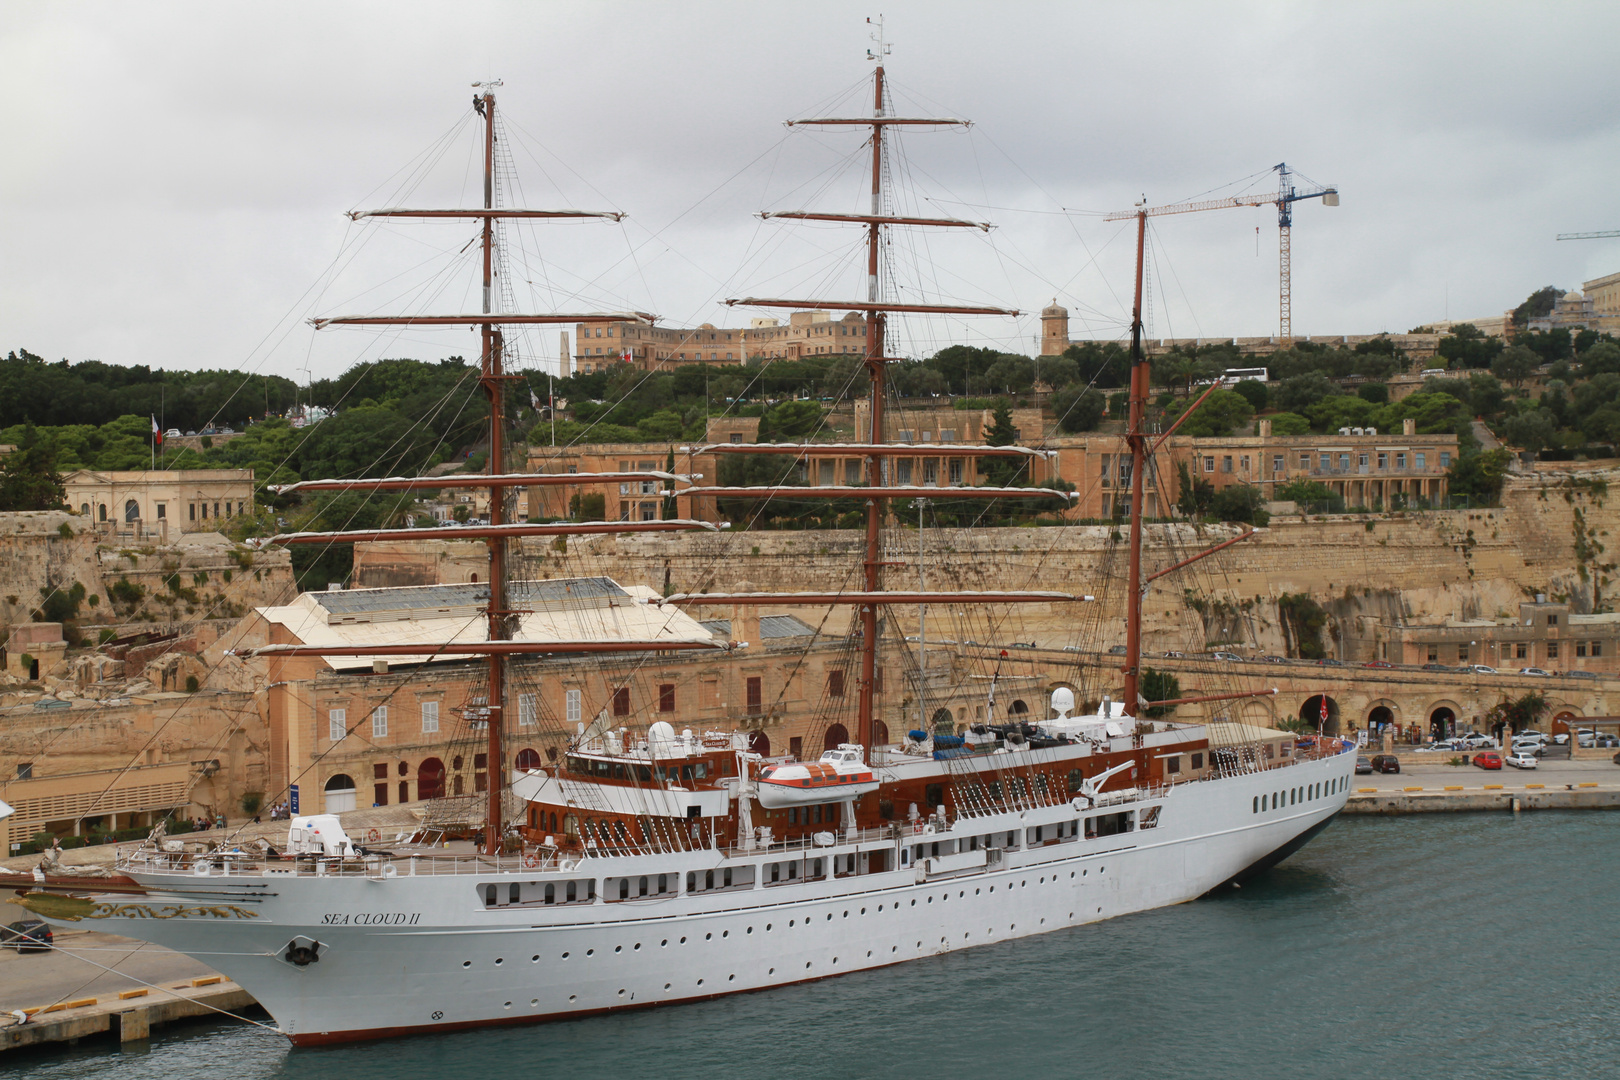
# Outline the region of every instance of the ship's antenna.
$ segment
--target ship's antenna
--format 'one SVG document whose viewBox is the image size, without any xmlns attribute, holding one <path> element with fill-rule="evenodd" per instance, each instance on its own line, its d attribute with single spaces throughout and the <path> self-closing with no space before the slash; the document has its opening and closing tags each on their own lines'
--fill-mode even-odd
<svg viewBox="0 0 1620 1080">
<path fill-rule="evenodd" d="M 869 36 L 876 45 L 876 49 L 867 49 L 867 58 L 880 64 L 892 51 L 892 45 L 886 42 L 884 35 L 884 18 L 881 13 L 875 20 L 869 16 L 866 20 L 867 24 L 875 28 L 874 32 Z"/>
</svg>

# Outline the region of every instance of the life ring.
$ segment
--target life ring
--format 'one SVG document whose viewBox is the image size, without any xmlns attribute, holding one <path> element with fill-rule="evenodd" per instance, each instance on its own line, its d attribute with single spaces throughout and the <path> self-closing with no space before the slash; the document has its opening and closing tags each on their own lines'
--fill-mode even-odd
<svg viewBox="0 0 1620 1080">
<path fill-rule="evenodd" d="M 914 834 L 921 834 L 923 830 L 923 824 L 919 821 L 913 823 L 913 830 Z"/>
<path fill-rule="evenodd" d="M 370 828 L 366 834 L 366 843 L 376 843 L 380 842 L 381 835 L 379 830 L 375 828 Z"/>
<path fill-rule="evenodd" d="M 531 852 L 524 853 L 523 860 L 523 865 L 527 868 L 533 869 L 539 867 L 541 860 L 540 855 L 536 852 Z"/>
</svg>

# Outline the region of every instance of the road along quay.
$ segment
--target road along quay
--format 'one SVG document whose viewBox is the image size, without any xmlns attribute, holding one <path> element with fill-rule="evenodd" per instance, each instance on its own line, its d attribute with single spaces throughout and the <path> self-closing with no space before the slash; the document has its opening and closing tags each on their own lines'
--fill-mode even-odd
<svg viewBox="0 0 1620 1080">
<path fill-rule="evenodd" d="M 1533 770 L 1482 770 L 1471 765 L 1451 765 L 1433 755 L 1405 753 L 1400 755 L 1401 773 L 1356 776 L 1344 812 L 1348 814 L 1391 814 L 1559 809 L 1620 809 L 1620 768 L 1607 761 L 1549 759 Z"/>
</svg>

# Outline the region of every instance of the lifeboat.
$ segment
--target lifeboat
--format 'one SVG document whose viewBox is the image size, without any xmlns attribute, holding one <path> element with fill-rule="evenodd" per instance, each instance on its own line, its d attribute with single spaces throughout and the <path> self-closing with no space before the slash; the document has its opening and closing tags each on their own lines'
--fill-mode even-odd
<svg viewBox="0 0 1620 1080">
<path fill-rule="evenodd" d="M 869 767 L 864 763 L 860 745 L 842 744 L 836 749 L 825 751 L 819 761 L 770 765 L 757 776 L 756 790 L 759 801 L 767 810 L 839 802 L 860 797 L 879 789 L 879 782 Z"/>
</svg>

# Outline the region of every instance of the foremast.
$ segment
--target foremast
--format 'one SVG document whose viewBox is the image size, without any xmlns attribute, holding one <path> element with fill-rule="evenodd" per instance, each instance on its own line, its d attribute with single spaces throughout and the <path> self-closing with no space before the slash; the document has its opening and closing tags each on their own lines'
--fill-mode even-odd
<svg viewBox="0 0 1620 1080">
<path fill-rule="evenodd" d="M 484 181 L 482 207 L 466 209 L 386 209 L 350 212 L 350 218 L 479 219 L 483 297 L 479 313 L 460 315 L 363 315 L 310 319 L 316 329 L 339 325 L 471 325 L 479 328 L 481 343 L 479 383 L 489 403 L 488 456 L 482 485 L 491 493 L 488 525 L 456 529 L 459 539 L 484 539 L 489 549 L 486 641 L 331 647 L 279 645 L 251 651 L 258 656 L 404 656 L 430 659 L 444 654 L 484 656 L 488 682 L 485 710 L 488 794 L 485 846 L 489 854 L 499 853 L 503 841 L 506 767 L 503 740 L 508 657 L 523 655 L 580 655 L 670 649 L 711 648 L 707 642 L 627 641 L 527 642 L 513 639 L 517 612 L 510 607 L 508 541 L 519 536 L 644 531 L 654 523 L 660 528 L 713 528 L 695 520 L 652 523 L 590 523 L 578 526 L 519 526 L 508 522 L 507 497 L 511 488 L 590 481 L 597 474 L 505 474 L 505 385 L 516 377 L 504 369 L 504 326 L 634 321 L 651 322 L 656 317 L 640 312 L 522 314 L 495 311 L 494 280 L 497 270 L 496 220 L 501 218 L 619 220 L 624 216 L 616 211 L 542 210 L 497 207 L 495 169 L 497 81 L 475 84 L 474 109 L 482 120 Z M 313 481 L 284 486 L 283 491 L 360 490 L 410 490 L 469 485 L 432 478 L 396 478 Z M 303 533 L 271 537 L 273 543 L 329 543 L 384 539 L 400 531 L 376 530 L 369 533 Z M 690 482 L 688 477 L 668 473 L 638 473 L 635 478 Z M 424 531 L 409 530 L 418 539 Z"/>
</svg>

